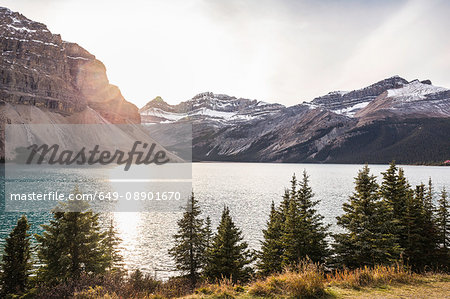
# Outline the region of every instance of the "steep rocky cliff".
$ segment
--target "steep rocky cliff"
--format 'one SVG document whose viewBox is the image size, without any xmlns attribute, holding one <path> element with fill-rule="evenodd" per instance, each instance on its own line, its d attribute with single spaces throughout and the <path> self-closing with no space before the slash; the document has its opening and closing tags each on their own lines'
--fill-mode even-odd
<svg viewBox="0 0 450 299">
<path fill-rule="evenodd" d="M 4 125 L 8 123 L 45 123 L 46 121 L 68 123 L 140 123 L 140 117 L 137 107 L 124 99 L 117 87 L 109 84 L 105 66 L 91 54 L 77 44 L 63 41 L 60 35 L 51 33 L 45 25 L 28 19 L 19 13 L 0 7 L 0 42 L 2 50 L 2 55 L 0 61 L 0 122 L 1 144 L 0 157 L 3 153 L 3 143 Z"/>
</svg>

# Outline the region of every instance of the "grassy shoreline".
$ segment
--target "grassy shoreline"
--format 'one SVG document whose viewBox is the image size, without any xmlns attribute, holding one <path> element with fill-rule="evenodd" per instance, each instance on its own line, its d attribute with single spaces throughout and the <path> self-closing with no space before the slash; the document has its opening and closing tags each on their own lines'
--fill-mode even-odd
<svg viewBox="0 0 450 299">
<path fill-rule="evenodd" d="M 327 291 L 330 295 L 330 298 L 424 298 L 437 299 L 450 298 L 450 275 L 438 274 L 430 274 L 428 275 L 421 275 L 416 282 L 404 284 L 398 283 L 388 284 L 375 287 L 356 289 L 351 289 L 334 286 L 328 288 Z"/>
<path fill-rule="evenodd" d="M 227 298 L 246 299 L 269 298 L 450 298 L 450 274 L 438 273 L 432 273 L 416 274 L 411 272 L 406 268 L 400 265 L 390 266 L 379 266 L 372 268 L 363 268 L 352 270 L 342 270 L 331 273 L 324 273 L 322 269 L 318 264 L 302 263 L 296 268 L 254 280 L 247 284 L 234 283 L 229 279 L 223 279 L 215 283 L 202 282 L 192 291 L 187 290 L 173 283 L 166 285 L 162 284 L 152 290 L 146 289 L 129 293 L 126 298 L 139 298 L 147 299 L 166 298 L 180 298 L 191 299 L 208 298 L 212 299 Z M 108 291 L 103 287 L 98 286 L 76 293 L 74 298 L 83 299 L 91 299 L 98 298 L 109 299 L 124 298 L 120 292 Z M 133 288 L 129 285 L 123 285 L 124 288 Z"/>
</svg>

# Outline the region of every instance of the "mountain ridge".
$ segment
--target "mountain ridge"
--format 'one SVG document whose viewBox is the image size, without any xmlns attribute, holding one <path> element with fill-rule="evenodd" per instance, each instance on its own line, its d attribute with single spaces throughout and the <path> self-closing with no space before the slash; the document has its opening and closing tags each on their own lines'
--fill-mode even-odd
<svg viewBox="0 0 450 299">
<path fill-rule="evenodd" d="M 446 139 L 450 140 L 450 133 L 431 134 L 441 126 L 446 129 L 450 118 L 450 90 L 433 86 L 430 80 L 407 80 L 398 76 L 393 76 L 363 88 L 347 92 L 333 92 L 293 106 L 286 107 L 280 104 L 267 104 L 270 109 L 255 109 L 256 100 L 241 101 L 241 106 L 229 115 L 198 109 L 198 98 L 205 100 L 205 94 L 211 102 L 201 105 L 211 108 L 216 100 L 238 101 L 236 97 L 206 93 L 202 93 L 177 105 L 169 105 L 171 110 L 160 104 L 164 101 L 160 98 L 145 105 L 140 111 L 143 123 L 184 123 L 193 125 L 193 159 L 200 161 L 296 162 L 343 163 L 362 163 L 366 162 L 386 163 L 394 159 L 401 163 L 434 163 L 446 160 L 450 157 L 450 151 Z M 415 143 L 419 144 L 425 137 L 418 133 L 422 129 L 430 131 L 430 136 L 435 136 L 439 142 L 431 142 L 438 148 L 430 154 L 430 150 L 420 147 L 419 154 L 408 152 Z M 349 159 L 342 149 L 346 149 L 353 154 L 354 160 Z M 364 148 L 366 152 L 360 152 L 357 148 Z M 400 144 L 410 144 L 406 149 Z M 221 106 L 218 111 L 223 111 Z"/>
</svg>

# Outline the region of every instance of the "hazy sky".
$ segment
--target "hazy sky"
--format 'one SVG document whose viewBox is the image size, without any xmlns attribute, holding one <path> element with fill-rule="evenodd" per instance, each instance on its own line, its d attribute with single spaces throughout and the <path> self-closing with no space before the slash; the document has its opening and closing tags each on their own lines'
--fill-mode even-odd
<svg viewBox="0 0 450 299">
<path fill-rule="evenodd" d="M 61 34 L 64 40 L 76 42 L 93 54 L 106 65 L 110 82 L 119 86 L 125 98 L 140 107 L 158 94 L 171 104 L 186 100 L 198 93 L 207 91 L 291 105 L 319 96 L 333 90 L 352 90 L 394 75 L 399 75 L 408 79 L 431 79 L 435 85 L 450 87 L 450 1 L 426 0 L 373 1 L 315 0 L 172 0 L 144 1 L 132 0 L 122 1 L 104 0 L 0 0 L 0 5 L 22 13 L 29 18 L 46 24 L 52 32 Z"/>
</svg>

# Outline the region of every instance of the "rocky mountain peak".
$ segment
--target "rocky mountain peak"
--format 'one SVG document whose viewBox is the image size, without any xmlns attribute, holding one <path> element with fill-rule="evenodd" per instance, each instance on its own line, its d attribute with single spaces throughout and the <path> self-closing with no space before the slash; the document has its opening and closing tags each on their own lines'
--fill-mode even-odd
<svg viewBox="0 0 450 299">
<path fill-rule="evenodd" d="M 215 94 L 211 92 L 205 92 L 196 95 L 191 99 L 185 102 L 184 101 L 184 106 L 189 110 L 201 109 L 202 108 L 220 111 L 237 111 L 251 104 L 257 100 L 252 100 L 240 98 L 237 98 L 233 96 L 229 96 L 224 94 Z"/>
<path fill-rule="evenodd" d="M 408 81 L 398 76 L 393 76 L 389 78 L 384 79 L 364 88 L 351 91 L 337 91 L 331 92 L 323 96 L 315 98 L 311 102 L 306 104 L 313 108 L 321 108 L 352 117 L 382 93 L 390 89 L 399 88 L 408 83 Z"/>
<path fill-rule="evenodd" d="M 430 80 L 421 80 L 415 79 L 398 88 L 390 89 L 383 93 L 363 109 L 356 114 L 361 123 L 365 123 L 394 116 L 403 118 L 420 117 L 446 117 L 450 116 L 450 90 L 445 88 L 432 85 Z"/>
<path fill-rule="evenodd" d="M 21 14 L 17 12 L 14 12 L 9 9 L 5 7 L 0 7 L 0 19 L 3 25 L 13 31 L 22 32 L 34 33 L 38 31 L 42 31 L 49 32 L 47 26 L 43 24 L 38 22 L 32 21 Z"/>
<path fill-rule="evenodd" d="M 105 66 L 90 53 L 75 43 L 66 42 L 62 40 L 60 35 L 51 33 L 44 24 L 30 20 L 21 14 L 5 8 L 0 8 L 0 41 L 2 49 L 2 56 L 0 60 L 0 67 L 2 84 L 0 88 L 0 100 L 11 105 L 29 105 L 67 116 L 90 108 L 96 111 L 106 120 L 113 123 L 140 122 L 140 118 L 137 107 L 125 100 L 117 87 L 109 84 Z"/>
<path fill-rule="evenodd" d="M 166 103 L 162 97 L 158 96 L 156 96 L 156 97 L 149 102 L 148 102 L 146 106 L 149 105 L 147 106 L 162 105 L 168 105 L 168 103 Z"/>
<path fill-rule="evenodd" d="M 271 104 L 259 101 L 236 97 L 223 94 L 215 94 L 211 92 L 204 92 L 196 95 L 191 99 L 180 103 L 176 105 L 170 105 L 153 100 L 140 109 L 141 116 L 144 123 L 163 122 L 173 122 L 187 119 L 199 121 L 208 120 L 216 122 L 228 122 L 232 123 L 250 119 L 278 112 L 285 107 L 279 104 Z"/>
<path fill-rule="evenodd" d="M 406 84 L 399 88 L 395 89 L 388 90 L 387 97 L 398 97 L 396 98 L 405 97 L 411 97 L 411 99 L 416 98 L 414 99 L 419 99 L 423 96 L 434 93 L 441 92 L 447 90 L 446 88 L 439 87 L 432 85 L 430 80 L 419 81 L 418 79 L 415 79 Z M 430 82 L 430 84 L 427 83 Z"/>
<path fill-rule="evenodd" d="M 146 110 L 156 108 L 166 111 L 172 111 L 174 110 L 173 107 L 163 100 L 163 98 L 159 96 L 157 96 L 146 104 L 146 105 L 139 110 L 141 112 L 148 111 Z"/>
<path fill-rule="evenodd" d="M 14 12 L 9 9 L 4 7 L 0 7 L 0 32 L 2 37 L 13 41 L 16 40 L 26 43 L 40 43 L 47 46 L 59 47 L 63 42 L 60 35 L 51 33 L 45 24 L 33 21 L 27 18 L 18 12 Z"/>
<path fill-rule="evenodd" d="M 191 99 L 194 100 L 203 99 L 206 98 L 210 98 L 214 97 L 214 94 L 211 92 L 203 92 L 201 93 L 200 93 L 196 95 Z"/>
</svg>

